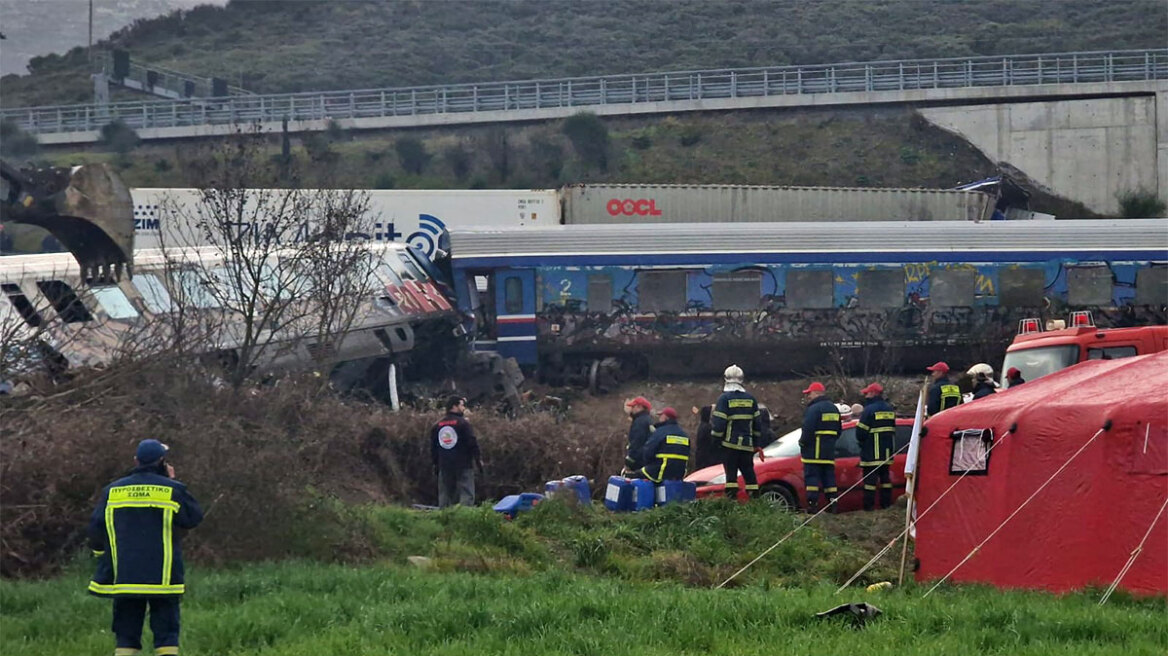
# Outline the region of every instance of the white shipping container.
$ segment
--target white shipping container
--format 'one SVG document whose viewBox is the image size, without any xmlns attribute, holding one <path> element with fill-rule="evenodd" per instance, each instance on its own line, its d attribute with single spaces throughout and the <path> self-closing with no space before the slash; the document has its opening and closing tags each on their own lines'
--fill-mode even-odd
<svg viewBox="0 0 1168 656">
<path fill-rule="evenodd" d="M 363 222 L 368 228 L 368 238 L 377 241 L 402 241 L 418 246 L 430 256 L 433 252 L 442 229 L 502 226 L 552 226 L 560 224 L 560 204 L 556 190 L 525 190 L 370 190 L 370 213 Z M 164 241 L 167 246 L 200 246 L 199 231 L 179 222 L 189 222 L 200 202 L 200 192 L 194 189 L 136 188 L 131 190 L 134 207 L 135 231 L 135 248 L 159 248 Z M 262 228 L 262 216 L 256 221 L 241 222 L 238 229 L 252 231 Z M 311 226 L 306 220 L 299 231 L 300 235 L 310 234 Z"/>
<path fill-rule="evenodd" d="M 862 221 L 973 221 L 990 219 L 996 198 L 984 192 L 929 189 L 714 185 L 574 185 L 562 189 L 565 224 L 708 222 Z"/>
</svg>

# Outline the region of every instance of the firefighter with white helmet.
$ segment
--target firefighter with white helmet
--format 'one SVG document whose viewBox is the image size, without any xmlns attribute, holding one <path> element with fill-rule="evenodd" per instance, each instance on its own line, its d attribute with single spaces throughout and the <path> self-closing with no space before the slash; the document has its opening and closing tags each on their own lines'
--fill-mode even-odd
<svg viewBox="0 0 1168 656">
<path fill-rule="evenodd" d="M 728 498 L 736 498 L 738 491 L 738 477 L 740 472 L 744 480 L 745 489 L 750 497 L 757 498 L 759 489 L 753 463 L 754 452 L 761 444 L 762 432 L 761 413 L 758 402 L 752 395 L 746 392 L 743 386 L 744 376 L 743 370 L 737 364 L 725 368 L 723 393 L 716 402 L 711 418 L 712 436 L 721 443 L 722 459 L 726 479 L 725 494 Z"/>
<path fill-rule="evenodd" d="M 993 379 L 994 375 L 994 371 L 991 365 L 984 363 L 979 363 L 974 365 L 966 372 L 973 380 L 972 400 L 976 400 L 994 394 L 997 388 L 997 384 Z"/>
</svg>

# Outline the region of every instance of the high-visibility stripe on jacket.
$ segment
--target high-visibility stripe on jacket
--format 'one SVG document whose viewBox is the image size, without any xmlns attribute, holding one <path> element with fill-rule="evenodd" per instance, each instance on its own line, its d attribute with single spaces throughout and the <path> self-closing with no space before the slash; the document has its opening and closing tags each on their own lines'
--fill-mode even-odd
<svg viewBox="0 0 1168 656">
<path fill-rule="evenodd" d="M 720 440 L 723 447 L 737 450 L 754 451 L 756 440 L 761 434 L 760 413 L 757 400 L 745 391 L 730 391 L 722 394 L 715 405 L 711 418 L 712 434 L 716 439 Z"/>
<path fill-rule="evenodd" d="M 657 424 L 644 449 L 644 459 L 645 465 L 641 470 L 642 476 L 656 483 L 666 480 L 680 480 L 685 477 L 690 450 L 690 440 L 684 430 L 672 419 Z"/>
<path fill-rule="evenodd" d="M 842 426 L 838 407 L 825 396 L 821 396 L 811 402 L 805 412 L 801 436 L 799 441 L 802 463 L 807 464 L 834 464 L 836 442 L 840 434 Z"/>
<path fill-rule="evenodd" d="M 877 466 L 890 462 L 893 452 L 895 433 L 896 435 L 895 408 L 881 396 L 867 401 L 857 425 L 857 439 L 860 449 L 860 466 Z"/>
<path fill-rule="evenodd" d="M 142 467 L 105 488 L 91 517 L 88 531 L 90 546 L 98 557 L 97 569 L 88 587 L 90 593 L 101 596 L 133 597 L 183 594 L 185 589 L 180 535 L 175 529 L 192 529 L 202 521 L 203 513 L 197 502 L 181 483 L 154 472 L 153 467 Z"/>
<path fill-rule="evenodd" d="M 928 389 L 927 400 L 927 411 L 930 416 L 942 411 L 956 406 L 962 403 L 960 388 L 949 381 L 948 377 L 943 377 L 934 382 Z"/>
</svg>

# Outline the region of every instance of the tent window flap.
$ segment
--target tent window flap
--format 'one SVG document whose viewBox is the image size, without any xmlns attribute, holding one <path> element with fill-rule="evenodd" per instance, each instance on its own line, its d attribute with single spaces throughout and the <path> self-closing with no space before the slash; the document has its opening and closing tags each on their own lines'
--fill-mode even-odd
<svg viewBox="0 0 1168 656">
<path fill-rule="evenodd" d="M 993 430 L 988 428 L 983 429 L 975 428 L 955 431 L 950 435 L 953 441 L 950 464 L 950 474 L 958 475 L 962 474 L 981 475 L 986 475 L 988 471 L 990 452 L 993 446 Z"/>
</svg>

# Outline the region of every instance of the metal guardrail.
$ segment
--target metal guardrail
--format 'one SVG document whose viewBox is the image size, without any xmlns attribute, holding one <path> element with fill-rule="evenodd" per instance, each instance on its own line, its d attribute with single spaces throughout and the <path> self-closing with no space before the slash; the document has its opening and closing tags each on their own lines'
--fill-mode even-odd
<svg viewBox="0 0 1168 656">
<path fill-rule="evenodd" d="M 1111 82 L 1168 79 L 1168 48 L 1130 51 L 1091 52 L 711 70 L 433 86 L 204 98 L 192 100 L 125 102 L 97 105 L 48 106 L 0 110 L 0 118 L 35 134 L 94 131 L 116 119 L 135 129 L 203 126 L 260 122 L 342 119 L 575 107 L 790 95 Z"/>
</svg>

